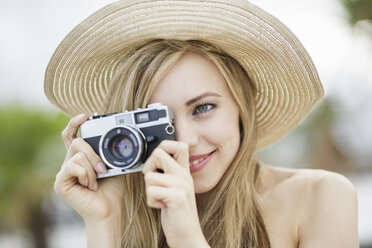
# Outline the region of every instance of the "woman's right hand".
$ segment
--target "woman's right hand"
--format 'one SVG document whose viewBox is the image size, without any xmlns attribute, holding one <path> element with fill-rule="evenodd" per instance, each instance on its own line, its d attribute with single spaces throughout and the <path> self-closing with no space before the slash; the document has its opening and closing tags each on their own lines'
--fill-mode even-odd
<svg viewBox="0 0 372 248">
<path fill-rule="evenodd" d="M 82 139 L 77 137 L 78 130 L 81 124 L 87 120 L 88 116 L 83 114 L 71 119 L 62 133 L 62 137 L 67 151 L 66 157 L 59 172 L 56 177 L 54 188 L 57 194 L 61 196 L 65 201 L 81 215 L 86 223 L 98 223 L 106 219 L 111 216 L 119 216 L 122 209 L 124 182 L 123 176 L 119 176 L 102 179 L 97 184 L 96 172 L 101 173 L 105 172 L 106 168 L 101 159 L 94 151 L 91 146 Z"/>
</svg>

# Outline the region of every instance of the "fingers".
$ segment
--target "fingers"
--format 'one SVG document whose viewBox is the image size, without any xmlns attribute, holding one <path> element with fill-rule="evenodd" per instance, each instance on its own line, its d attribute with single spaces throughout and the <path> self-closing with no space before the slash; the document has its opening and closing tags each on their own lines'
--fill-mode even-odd
<svg viewBox="0 0 372 248">
<path fill-rule="evenodd" d="M 174 194 L 174 192 L 172 189 L 158 186 L 152 186 L 147 188 L 147 203 L 149 207 L 156 208 L 163 208 L 172 207 L 168 205 L 171 203 L 168 198 L 173 198 Z"/>
<path fill-rule="evenodd" d="M 81 138 L 73 137 L 76 134 L 79 123 L 85 118 L 84 115 L 80 121 L 76 117 L 75 121 L 71 121 L 65 130 L 63 135 L 66 142 L 71 142 L 67 145 L 68 149 L 66 157 L 61 169 L 56 178 L 55 187 L 55 191 L 61 195 L 65 195 L 70 190 L 81 190 L 85 187 L 93 191 L 97 190 L 98 186 L 96 177 L 96 173 L 103 173 L 107 172 L 107 169 L 100 157 L 96 154 L 91 146 Z M 76 132 L 72 135 L 73 132 L 69 133 L 73 128 Z"/>
<path fill-rule="evenodd" d="M 150 157 L 146 161 L 142 171 L 145 175 L 149 172 L 155 172 L 160 170 L 166 173 L 179 174 L 176 172 L 180 171 L 181 167 L 177 163 L 170 155 L 163 150 L 159 148 L 156 148 L 152 153 Z"/>
<path fill-rule="evenodd" d="M 142 171 L 145 174 L 150 171 L 154 172 L 160 169 L 166 173 L 175 173 L 177 174 L 181 172 L 184 173 L 185 171 L 189 173 L 189 164 L 188 145 L 185 143 L 165 140 L 161 142 L 158 146 L 152 153 L 145 163 L 144 167 Z"/>
<path fill-rule="evenodd" d="M 84 187 L 86 187 L 93 191 L 97 190 L 98 186 L 95 173 L 92 167 L 86 157 L 84 153 L 80 152 L 74 155 L 62 168 L 60 172 L 57 175 L 54 187 L 56 192 L 61 195 L 66 194 L 74 185 L 75 187 L 77 183 Z"/>
<path fill-rule="evenodd" d="M 182 178 L 173 176 L 175 175 L 170 174 L 166 174 L 154 172 L 148 172 L 144 177 L 146 185 L 147 186 L 155 185 L 165 187 L 170 187 L 183 188 L 188 191 L 188 190 L 192 190 L 193 192 L 192 183 L 192 177 L 188 178 Z"/>
<path fill-rule="evenodd" d="M 193 181 L 189 168 L 189 160 L 188 145 L 185 143 L 166 140 L 161 142 L 158 146 L 152 153 L 145 163 L 142 172 L 143 172 L 146 186 L 147 202 L 150 207 L 157 208 L 177 208 L 180 204 L 184 205 L 188 203 L 193 203 L 195 198 L 194 194 Z M 163 173 L 158 173 L 159 169 L 165 172 Z"/>
<path fill-rule="evenodd" d="M 66 150 L 68 150 L 73 140 L 77 137 L 77 133 L 80 126 L 83 123 L 88 119 L 88 116 L 85 114 L 81 114 L 77 116 L 76 116 L 70 120 L 68 124 L 64 130 L 62 132 L 62 137 Z"/>
<path fill-rule="evenodd" d="M 193 204 L 194 194 L 193 181 L 191 176 L 189 177 L 182 177 L 176 176 L 172 174 L 166 174 L 154 172 L 148 172 L 145 176 L 147 202 L 150 207 L 157 208 L 175 207 L 179 204 L 186 204 L 192 202 Z"/>
<path fill-rule="evenodd" d="M 80 152 L 76 154 L 75 154 L 73 162 L 75 163 L 70 163 L 70 165 L 67 171 L 68 173 L 70 169 L 74 171 L 75 167 L 79 167 L 83 169 L 84 172 L 85 170 L 85 178 L 83 181 L 83 186 L 87 186 L 90 190 L 95 191 L 98 189 L 98 186 L 96 178 L 96 174 L 91 165 L 88 161 L 86 156 L 84 153 Z M 73 174 L 69 173 L 71 177 Z"/>
<path fill-rule="evenodd" d="M 88 117 L 86 114 L 81 114 L 71 119 L 70 121 L 62 133 L 62 137 L 65 147 L 68 151 L 66 158 L 67 160 L 71 158 L 75 154 L 79 152 L 83 152 L 85 154 L 94 170 L 99 173 L 104 173 L 108 171 L 106 167 L 99 156 L 95 153 L 91 146 L 82 139 L 77 137 L 77 133 L 80 125 L 86 121 Z"/>
<path fill-rule="evenodd" d="M 66 157 L 66 159 L 70 159 L 72 157 L 77 153 L 81 152 L 84 153 L 86 158 L 97 173 L 103 173 L 107 172 L 107 169 L 99 155 L 95 153 L 95 152 L 91 146 L 85 141 L 81 138 L 75 138 L 72 142 L 68 150 Z"/>
<path fill-rule="evenodd" d="M 189 167 L 189 147 L 187 143 L 180 142 L 176 141 L 165 140 L 159 144 L 158 148 L 159 148 L 163 149 L 166 153 L 171 154 L 176 161 L 183 167 L 188 169 Z"/>
<path fill-rule="evenodd" d="M 146 189 L 147 203 L 149 207 L 158 208 L 177 208 L 177 206 L 187 206 L 191 205 L 195 203 L 194 198 L 195 200 L 194 192 L 187 189 L 191 187 L 174 186 L 170 187 L 166 187 L 158 185 L 146 185 Z"/>
</svg>

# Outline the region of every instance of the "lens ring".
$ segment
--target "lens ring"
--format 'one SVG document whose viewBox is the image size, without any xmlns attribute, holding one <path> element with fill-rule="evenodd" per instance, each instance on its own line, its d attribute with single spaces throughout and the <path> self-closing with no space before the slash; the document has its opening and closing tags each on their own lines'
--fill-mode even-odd
<svg viewBox="0 0 372 248">
<path fill-rule="evenodd" d="M 134 168 L 138 166 L 142 158 L 146 151 L 147 147 L 144 136 L 138 128 L 127 125 L 125 126 L 121 126 L 111 129 L 103 135 L 101 137 L 99 145 L 99 152 L 102 159 L 105 164 L 109 167 L 113 169 L 125 169 Z"/>
</svg>

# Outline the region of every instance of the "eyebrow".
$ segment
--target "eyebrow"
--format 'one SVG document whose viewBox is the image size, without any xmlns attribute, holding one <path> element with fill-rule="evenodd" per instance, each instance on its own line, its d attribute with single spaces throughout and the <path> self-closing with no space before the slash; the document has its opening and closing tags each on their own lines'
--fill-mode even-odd
<svg viewBox="0 0 372 248">
<path fill-rule="evenodd" d="M 196 97 L 191 99 L 192 100 L 187 101 L 185 105 L 188 106 L 206 97 L 213 96 L 220 97 L 222 96 L 216 93 L 211 92 L 207 92 L 205 93 L 204 93 Z"/>
</svg>

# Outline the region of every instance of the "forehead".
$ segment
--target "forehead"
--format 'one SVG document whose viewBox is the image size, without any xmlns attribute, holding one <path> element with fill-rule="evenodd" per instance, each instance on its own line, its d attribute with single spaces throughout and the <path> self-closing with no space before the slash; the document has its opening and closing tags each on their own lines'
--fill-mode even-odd
<svg viewBox="0 0 372 248">
<path fill-rule="evenodd" d="M 223 76 L 214 63 L 201 55 L 193 52 L 188 52 L 181 56 L 181 57 L 165 74 L 159 82 L 152 95 L 150 101 L 153 102 L 161 102 L 164 104 L 168 104 L 176 102 L 184 102 L 194 97 L 204 93 L 210 91 L 220 94 L 221 96 L 225 95 L 229 95 L 229 90 Z"/>
</svg>

